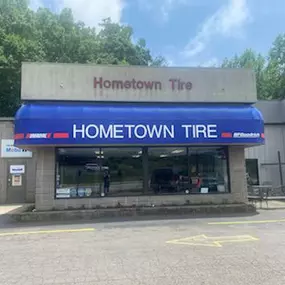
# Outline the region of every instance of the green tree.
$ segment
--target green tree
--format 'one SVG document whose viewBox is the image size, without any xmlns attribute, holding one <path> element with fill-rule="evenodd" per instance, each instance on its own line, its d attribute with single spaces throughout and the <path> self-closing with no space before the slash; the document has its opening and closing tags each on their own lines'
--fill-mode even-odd
<svg viewBox="0 0 285 285">
<path fill-rule="evenodd" d="M 267 73 L 268 79 L 267 92 L 270 93 L 270 98 L 275 99 L 285 99 L 285 34 L 280 34 L 275 40 L 272 47 L 269 52 L 268 65 L 268 69 Z"/>
<path fill-rule="evenodd" d="M 101 28 L 102 28 L 98 35 L 99 47 L 99 56 L 96 63 L 102 63 L 138 65 L 163 65 L 167 63 L 161 59 L 152 57 L 150 51 L 147 47 L 144 39 L 139 39 L 137 43 L 134 44 L 132 41 L 133 34 L 133 30 L 130 26 L 122 25 L 116 23 L 112 23 L 108 17 L 100 24 Z"/>
<path fill-rule="evenodd" d="M 268 100 L 277 99 L 285 99 L 285 34 L 280 34 L 275 40 L 266 58 L 261 55 L 256 53 L 250 49 L 245 50 L 240 56 L 235 56 L 231 59 L 225 59 L 222 64 L 222 67 L 239 68 L 250 68 L 254 70 L 256 74 L 257 88 L 257 94 L 259 99 L 264 99 Z"/>
<path fill-rule="evenodd" d="M 27 1 L 21 0 L 0 0 L 0 103 L 0 116 L 13 116 L 20 103 L 20 69 L 22 61 L 41 61 L 44 57 L 44 53 L 40 42 L 36 40 L 38 34 L 35 28 L 36 25 L 33 12 L 28 8 Z"/>
<path fill-rule="evenodd" d="M 36 12 L 29 9 L 27 0 L 0 0 L 0 110 L 0 116 L 14 116 L 15 112 L 20 104 L 20 73 L 21 63 L 25 61 L 40 61 L 70 63 L 124 64 L 129 65 L 165 65 L 166 63 L 162 57 L 153 58 L 143 38 L 136 43 L 133 42 L 133 32 L 132 27 L 114 23 L 109 19 L 102 20 L 100 30 L 97 34 L 95 29 L 87 27 L 81 22 L 75 22 L 71 9 L 63 9 L 60 14 L 56 14 L 45 8 L 41 8 Z"/>
<path fill-rule="evenodd" d="M 240 56 L 236 55 L 231 59 L 225 59 L 222 64 L 222 67 L 233 68 L 248 68 L 253 69 L 256 75 L 257 93 L 259 99 L 265 99 L 267 96 L 265 88 L 267 75 L 266 77 L 266 74 L 267 66 L 265 58 L 260 54 L 255 53 L 252 49 L 246 49 Z"/>
</svg>

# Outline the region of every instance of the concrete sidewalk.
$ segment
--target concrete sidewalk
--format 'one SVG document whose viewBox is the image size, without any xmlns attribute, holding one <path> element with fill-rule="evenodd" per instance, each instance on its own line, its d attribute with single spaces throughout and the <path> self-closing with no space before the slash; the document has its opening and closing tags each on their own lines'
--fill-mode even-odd
<svg viewBox="0 0 285 285">
<path fill-rule="evenodd" d="M 33 204 L 12 204 L 10 205 L 0 205 L 0 228 L 6 226 L 11 223 L 11 215 L 24 212 L 33 207 Z"/>
<path fill-rule="evenodd" d="M 0 216 L 2 215 L 6 215 L 10 213 L 21 209 L 24 205 L 22 204 L 18 204 L 16 205 L 0 205 Z"/>
<path fill-rule="evenodd" d="M 285 201 L 271 200 L 267 201 L 269 202 L 264 201 L 262 202 L 258 202 L 254 203 L 257 209 L 272 210 L 278 210 L 285 209 Z"/>
<path fill-rule="evenodd" d="M 205 205 L 170 207 L 157 207 L 153 208 L 149 207 L 143 208 L 125 208 L 103 209 L 78 210 L 62 211 L 32 212 L 33 204 L 0 205 L 0 225 L 6 224 L 9 222 L 26 222 L 63 221 L 88 220 L 97 220 L 101 218 L 135 217 L 150 216 L 182 216 L 194 217 L 205 216 L 223 216 L 237 214 L 237 215 L 242 213 L 251 215 L 256 213 L 256 209 L 269 210 L 280 210 L 285 209 L 285 201 L 271 200 L 266 203 L 266 201 L 249 204 L 215 205 Z"/>
<path fill-rule="evenodd" d="M 27 203 L 23 204 L 16 204 L 4 205 L 0 205 L 0 216 L 7 215 L 15 213 L 23 212 L 28 210 L 29 208 L 33 207 L 33 204 Z"/>
<path fill-rule="evenodd" d="M 211 216 L 219 216 L 234 215 L 247 214 L 252 215 L 256 214 L 256 208 L 250 204 L 221 204 L 217 205 L 211 204 L 213 205 L 189 205 L 171 206 L 149 207 L 129 207 L 107 208 L 76 210 L 48 211 L 22 211 L 11 213 L 9 213 L 11 220 L 19 222 L 32 222 L 61 221 L 92 220 L 97 220 L 103 218 L 132 218 L 156 216 L 165 217 L 182 216 L 186 217 Z"/>
</svg>

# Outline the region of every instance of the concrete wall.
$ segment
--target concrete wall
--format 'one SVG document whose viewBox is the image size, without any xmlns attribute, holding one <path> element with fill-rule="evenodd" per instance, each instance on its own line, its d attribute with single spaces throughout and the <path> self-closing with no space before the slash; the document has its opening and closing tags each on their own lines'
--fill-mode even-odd
<svg viewBox="0 0 285 285">
<path fill-rule="evenodd" d="M 231 186 L 231 193 L 223 194 L 188 195 L 179 195 L 147 196 L 125 197 L 109 197 L 101 198 L 79 199 L 54 199 L 55 193 L 55 152 L 54 148 L 45 148 L 43 147 L 38 149 L 38 159 L 36 193 L 36 210 L 54 210 L 74 208 L 94 208 L 99 206 L 106 207 L 114 207 L 119 203 L 126 206 L 138 205 L 142 206 L 159 205 L 182 205 L 187 203 L 194 204 L 204 204 L 239 203 L 243 203 L 247 201 L 247 192 L 245 174 L 244 151 L 244 147 L 231 146 L 229 150 L 230 182 Z"/>
<path fill-rule="evenodd" d="M 285 180 L 285 111 L 285 100 L 277 100 L 267 101 L 261 100 L 263 101 L 258 101 L 255 105 L 261 112 L 263 116 L 265 124 L 265 145 L 248 148 L 244 151 L 247 159 L 258 159 L 259 175 L 260 185 L 269 183 L 276 187 L 280 186 L 280 175 L 278 163 L 278 152 L 279 150 L 281 155 L 282 169 L 282 173 Z"/>
<path fill-rule="evenodd" d="M 285 180 L 285 124 L 273 125 L 269 124 L 265 125 L 265 126 L 265 145 L 248 148 L 245 151 L 246 158 L 251 159 L 258 159 L 259 169 L 259 176 L 260 184 L 270 183 L 274 186 L 280 186 L 280 178 L 278 162 L 278 151 L 280 151 L 281 157 L 281 161 L 284 165 L 283 166 L 283 176 Z"/>
<path fill-rule="evenodd" d="M 285 123 L 285 111 L 284 113 L 285 107 L 285 100 L 279 101 L 281 100 L 274 100 L 270 101 L 266 100 L 261 100 L 257 102 L 256 101 L 255 107 L 262 113 L 264 120 L 265 124 L 276 124 Z"/>
<path fill-rule="evenodd" d="M 173 68 L 169 67 L 165 68 L 127 66 L 114 66 L 67 64 L 35 63 L 24 63 L 22 67 L 22 87 L 21 94 L 22 100 L 43 100 L 92 101 L 151 102 L 243 102 L 253 103 L 257 100 L 256 93 L 256 85 L 254 72 L 248 69 L 190 68 Z M 158 82 L 152 89 L 146 87 L 142 82 Z M 101 77 L 104 82 L 107 80 L 107 84 L 94 84 L 94 78 L 99 82 Z M 141 80 L 140 86 L 133 87 L 133 79 L 137 82 Z M 117 81 L 108 88 L 110 81 Z M 172 79 L 178 80 L 172 86 Z"/>
<path fill-rule="evenodd" d="M 33 153 L 33 158 L 4 158 L 0 157 L 0 204 L 6 203 L 7 195 L 7 182 L 8 160 L 10 161 L 17 160 L 21 159 L 21 161 L 25 162 L 27 166 L 26 172 L 27 174 L 27 181 L 26 202 L 34 202 L 35 200 L 36 177 L 35 172 L 36 174 L 36 153 Z M 14 124 L 12 119 L 8 120 L 2 118 L 0 121 L 0 144 L 2 139 L 13 139 L 14 133 Z"/>
</svg>

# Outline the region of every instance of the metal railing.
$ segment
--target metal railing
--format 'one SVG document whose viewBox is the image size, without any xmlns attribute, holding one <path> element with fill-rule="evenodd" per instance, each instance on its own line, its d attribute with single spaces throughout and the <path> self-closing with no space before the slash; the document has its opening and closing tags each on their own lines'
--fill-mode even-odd
<svg viewBox="0 0 285 285">
<path fill-rule="evenodd" d="M 268 206 L 268 201 L 271 200 L 285 200 L 285 186 L 279 185 L 281 186 L 274 187 L 271 185 L 248 185 L 248 200 L 251 202 L 255 203 L 260 202 L 260 206 L 262 207 L 263 202 L 266 202 L 267 208 Z"/>
</svg>

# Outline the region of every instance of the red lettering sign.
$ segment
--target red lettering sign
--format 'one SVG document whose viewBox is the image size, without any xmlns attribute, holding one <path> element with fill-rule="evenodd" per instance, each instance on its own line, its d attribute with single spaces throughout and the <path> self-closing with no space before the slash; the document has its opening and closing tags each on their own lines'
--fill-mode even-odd
<svg viewBox="0 0 285 285">
<path fill-rule="evenodd" d="M 157 90 L 161 90 L 162 88 L 162 83 L 159 81 L 145 81 L 133 79 L 131 80 L 106 80 L 101 77 L 97 78 L 98 77 L 94 77 L 94 88 L 105 89 L 136 89 Z"/>
<path fill-rule="evenodd" d="M 137 80 L 133 78 L 132 80 L 111 80 L 105 79 L 102 77 L 94 77 L 94 88 L 97 89 L 119 89 L 124 90 L 122 89 L 145 90 L 162 90 L 163 85 L 161 81 L 153 81 Z M 192 83 L 188 81 L 188 82 L 183 81 L 179 79 L 174 78 L 170 78 L 169 81 L 170 86 L 171 90 L 175 91 L 177 90 L 181 91 L 184 90 L 188 91 L 192 89 Z"/>
</svg>

